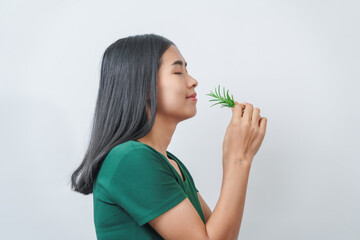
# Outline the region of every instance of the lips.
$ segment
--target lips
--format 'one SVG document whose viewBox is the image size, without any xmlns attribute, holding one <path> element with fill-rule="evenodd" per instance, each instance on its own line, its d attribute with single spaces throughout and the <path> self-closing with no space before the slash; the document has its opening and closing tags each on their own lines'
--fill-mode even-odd
<svg viewBox="0 0 360 240">
<path fill-rule="evenodd" d="M 195 93 L 191 95 L 186 98 L 196 98 L 196 95 L 198 94 Z"/>
</svg>

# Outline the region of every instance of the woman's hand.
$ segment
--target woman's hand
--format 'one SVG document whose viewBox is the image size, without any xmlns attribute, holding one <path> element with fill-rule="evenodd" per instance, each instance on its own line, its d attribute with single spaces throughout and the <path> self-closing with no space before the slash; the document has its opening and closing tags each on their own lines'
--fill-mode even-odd
<svg viewBox="0 0 360 240">
<path fill-rule="evenodd" d="M 251 165 L 253 159 L 258 150 L 261 145 L 265 135 L 266 130 L 267 118 L 263 117 L 260 117 L 260 108 L 253 108 L 253 105 L 248 103 L 240 104 L 235 101 L 235 105 L 232 109 L 233 115 L 230 123 L 227 128 L 224 139 L 223 144 L 223 162 L 224 168 L 228 161 L 239 161 L 243 163 L 247 163 Z"/>
</svg>

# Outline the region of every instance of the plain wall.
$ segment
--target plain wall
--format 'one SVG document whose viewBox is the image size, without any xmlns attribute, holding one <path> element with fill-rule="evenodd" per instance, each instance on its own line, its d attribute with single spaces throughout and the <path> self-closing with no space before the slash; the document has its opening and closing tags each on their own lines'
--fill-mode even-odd
<svg viewBox="0 0 360 240">
<path fill-rule="evenodd" d="M 360 239 L 359 220 L 360 210 L 359 115 L 360 45 L 360 3 L 354 0 L 320 1 L 301 0 L 295 1 L 122 1 L 25 1 L 3 0 L 0 9 L 0 88 L 1 100 L 0 135 L 1 153 L 0 186 L 1 190 L 0 221 L 2 239 L 96 239 L 93 217 L 92 195 L 85 196 L 70 190 L 70 175 L 82 160 L 88 141 L 97 92 L 102 54 L 108 45 L 121 38 L 136 34 L 153 33 L 162 35 L 175 43 L 188 63 L 188 72 L 200 83 L 195 89 L 198 95 L 197 115 L 178 124 L 168 149 L 187 166 L 200 192 L 213 211 L 219 197 L 222 179 L 222 141 L 232 115 L 231 110 L 212 103 L 206 94 L 219 86 L 227 88 L 238 102 L 246 101 L 261 109 L 261 116 L 268 117 L 267 132 L 262 145 L 253 162 L 249 179 L 244 213 L 239 238 L 249 240 Z"/>
</svg>

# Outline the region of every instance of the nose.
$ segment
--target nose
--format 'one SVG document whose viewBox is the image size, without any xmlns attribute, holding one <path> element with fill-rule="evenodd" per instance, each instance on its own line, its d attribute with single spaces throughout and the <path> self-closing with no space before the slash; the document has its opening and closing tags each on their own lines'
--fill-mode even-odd
<svg viewBox="0 0 360 240">
<path fill-rule="evenodd" d="M 198 86 L 198 81 L 194 78 L 192 76 L 188 75 L 190 80 L 189 83 L 190 81 L 191 86 L 194 85 L 196 86 L 194 87 Z"/>
</svg>

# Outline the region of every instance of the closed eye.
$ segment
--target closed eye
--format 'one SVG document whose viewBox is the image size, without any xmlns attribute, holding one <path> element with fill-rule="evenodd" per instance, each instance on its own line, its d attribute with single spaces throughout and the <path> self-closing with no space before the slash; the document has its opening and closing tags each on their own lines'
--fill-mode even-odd
<svg viewBox="0 0 360 240">
<path fill-rule="evenodd" d="M 174 74 L 183 74 L 181 72 L 177 72 Z"/>
</svg>

